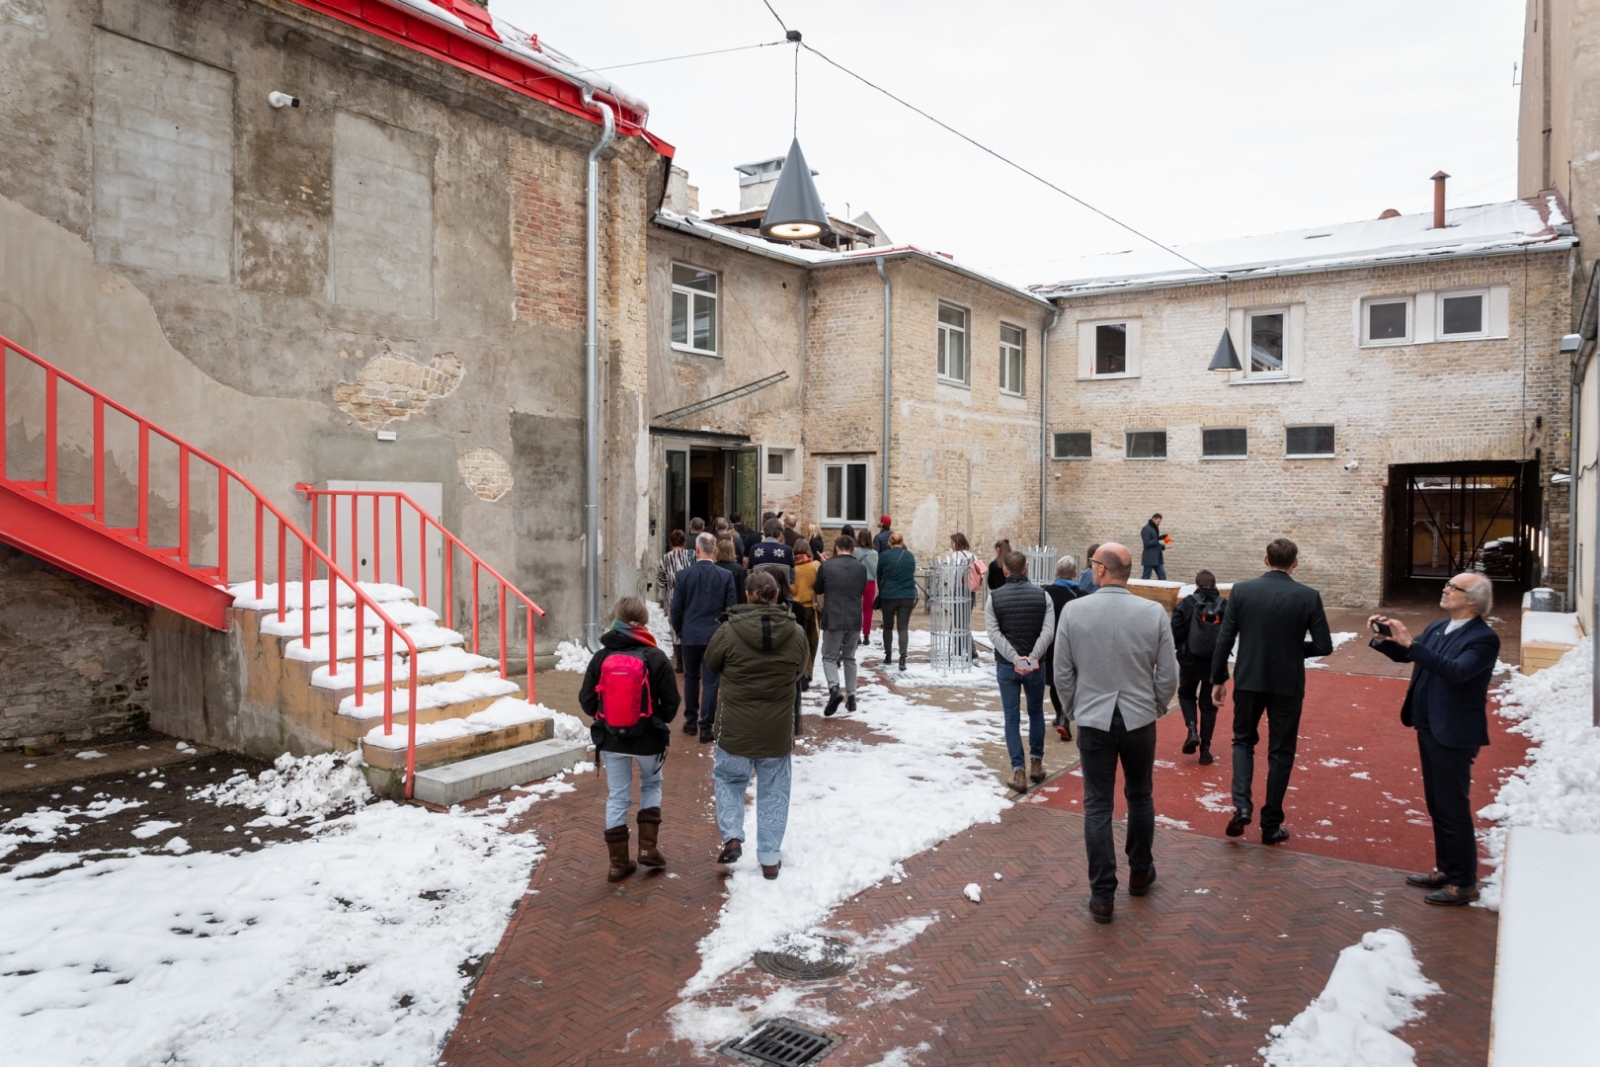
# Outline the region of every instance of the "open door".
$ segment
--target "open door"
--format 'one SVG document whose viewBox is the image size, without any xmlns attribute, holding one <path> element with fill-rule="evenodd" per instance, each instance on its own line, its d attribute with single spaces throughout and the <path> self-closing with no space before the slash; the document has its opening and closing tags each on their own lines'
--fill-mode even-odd
<svg viewBox="0 0 1600 1067">
<path fill-rule="evenodd" d="M 664 514 L 660 530 L 662 553 L 670 549 L 670 537 L 673 530 L 688 530 L 689 452 L 685 449 L 669 449 L 665 449 L 664 478 L 662 496 Z"/>
</svg>

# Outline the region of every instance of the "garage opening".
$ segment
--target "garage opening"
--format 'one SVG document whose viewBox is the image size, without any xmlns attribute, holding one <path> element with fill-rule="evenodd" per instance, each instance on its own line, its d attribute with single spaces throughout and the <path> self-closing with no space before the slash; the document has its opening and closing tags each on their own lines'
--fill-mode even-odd
<svg viewBox="0 0 1600 1067">
<path fill-rule="evenodd" d="M 1541 508 L 1537 461 L 1395 466 L 1389 472 L 1386 602 L 1435 599 L 1446 580 L 1466 570 L 1483 574 L 1507 591 L 1521 592 L 1536 584 L 1539 577 L 1538 541 Z"/>
</svg>

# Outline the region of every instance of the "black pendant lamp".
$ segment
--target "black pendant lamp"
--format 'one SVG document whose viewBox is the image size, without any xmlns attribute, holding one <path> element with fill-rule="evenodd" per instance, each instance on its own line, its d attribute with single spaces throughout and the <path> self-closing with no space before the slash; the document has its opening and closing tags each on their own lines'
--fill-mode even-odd
<svg viewBox="0 0 1600 1067">
<path fill-rule="evenodd" d="M 1235 371 L 1242 370 L 1242 365 L 1235 347 L 1232 341 L 1230 331 L 1225 327 L 1208 367 L 1209 371 Z"/>
<path fill-rule="evenodd" d="M 760 227 L 762 236 L 787 241 L 798 241 L 816 238 L 830 228 L 822 202 L 811 177 L 811 172 L 796 137 L 792 143 Z"/>
</svg>

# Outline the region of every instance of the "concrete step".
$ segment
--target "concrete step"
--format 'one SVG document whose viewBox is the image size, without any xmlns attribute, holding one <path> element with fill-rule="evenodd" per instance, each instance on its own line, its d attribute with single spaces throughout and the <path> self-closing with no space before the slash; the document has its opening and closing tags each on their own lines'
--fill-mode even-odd
<svg viewBox="0 0 1600 1067">
<path fill-rule="evenodd" d="M 443 806 L 455 804 L 514 786 L 540 780 L 568 770 L 588 757 L 588 739 L 566 740 L 552 738 L 537 742 L 433 767 L 417 773 L 413 796 L 417 799 Z"/>
<path fill-rule="evenodd" d="M 456 716 L 442 715 L 437 718 L 463 717 L 485 709 L 498 700 L 520 692 L 520 686 L 491 672 L 473 672 L 458 680 L 419 685 L 415 705 L 420 714 L 482 701 L 481 705 Z M 369 718 L 382 715 L 383 695 L 366 693 L 359 708 L 355 703 L 356 693 L 342 698 L 339 708 L 339 715 L 358 718 Z M 393 697 L 393 709 L 396 714 L 410 711 L 413 704 L 409 688 L 397 685 Z"/>
<path fill-rule="evenodd" d="M 548 739 L 554 734 L 553 712 L 539 705 L 530 705 L 523 698 L 507 696 L 494 701 L 488 708 L 464 717 L 449 717 L 430 722 L 419 721 L 417 728 L 416 769 L 424 769 Z M 376 723 L 361 739 L 362 751 L 374 789 L 384 795 L 393 795 L 396 782 L 403 786 L 408 730 L 397 725 L 392 734 L 384 735 L 381 723 Z"/>
</svg>

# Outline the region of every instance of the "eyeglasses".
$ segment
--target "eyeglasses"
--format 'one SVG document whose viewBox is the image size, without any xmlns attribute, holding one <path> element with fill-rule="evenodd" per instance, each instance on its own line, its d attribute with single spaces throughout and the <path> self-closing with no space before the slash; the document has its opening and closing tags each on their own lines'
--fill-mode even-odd
<svg viewBox="0 0 1600 1067">
<path fill-rule="evenodd" d="M 1098 559 L 1096 558 L 1092 558 L 1089 562 L 1091 566 L 1098 566 L 1104 569 L 1109 569 L 1108 566 Z"/>
<path fill-rule="evenodd" d="M 1444 590 L 1448 591 L 1452 590 L 1465 595 L 1470 595 L 1468 590 L 1452 583 L 1445 583 Z"/>
</svg>

